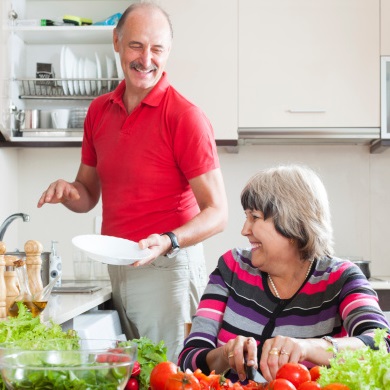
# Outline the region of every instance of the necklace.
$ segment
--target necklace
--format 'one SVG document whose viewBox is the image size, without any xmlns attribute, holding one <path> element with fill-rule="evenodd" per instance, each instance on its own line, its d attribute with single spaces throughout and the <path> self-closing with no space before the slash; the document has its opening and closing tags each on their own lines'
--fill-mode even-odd
<svg viewBox="0 0 390 390">
<path fill-rule="evenodd" d="M 274 292 L 276 297 L 280 299 L 281 299 L 276 287 L 270 275 L 271 274 L 268 274 L 268 278 Z M 310 264 L 307 271 L 305 275 L 305 280 L 306 280 L 310 272 L 312 267 L 313 261 L 310 261 Z"/>
</svg>

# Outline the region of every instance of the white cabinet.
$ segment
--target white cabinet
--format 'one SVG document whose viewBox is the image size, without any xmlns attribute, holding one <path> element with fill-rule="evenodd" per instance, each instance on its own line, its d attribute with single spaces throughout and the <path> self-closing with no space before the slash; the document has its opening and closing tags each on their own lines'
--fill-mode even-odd
<svg viewBox="0 0 390 390">
<path fill-rule="evenodd" d="M 206 114 L 214 127 L 216 140 L 236 140 L 238 136 L 237 131 L 238 120 L 237 103 L 238 78 L 237 63 L 237 21 L 238 0 L 161 0 L 161 4 L 168 12 L 172 21 L 174 34 L 173 47 L 167 67 L 168 77 L 174 87 L 199 106 Z"/>
<path fill-rule="evenodd" d="M 241 0 L 239 4 L 239 99 L 239 128 L 376 128 L 379 134 L 380 120 L 380 77 L 379 0 Z"/>
</svg>

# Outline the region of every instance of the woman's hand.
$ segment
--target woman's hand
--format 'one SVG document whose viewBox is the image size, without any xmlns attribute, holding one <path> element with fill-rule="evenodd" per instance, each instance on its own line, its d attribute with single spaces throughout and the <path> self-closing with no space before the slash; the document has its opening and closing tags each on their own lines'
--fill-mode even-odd
<svg viewBox="0 0 390 390">
<path fill-rule="evenodd" d="M 297 363 L 305 360 L 306 352 L 308 346 L 309 340 L 292 338 L 281 336 L 275 336 L 277 337 L 265 341 L 264 344 L 260 361 L 260 368 L 262 374 L 267 381 L 270 381 L 274 379 L 279 368 L 287 362 L 292 362 Z"/>
<path fill-rule="evenodd" d="M 230 340 L 225 344 L 223 348 L 223 352 L 228 362 L 228 366 L 236 371 L 239 377 L 240 381 L 246 380 L 245 362 L 247 366 L 252 366 L 257 370 L 257 343 L 253 337 L 238 336 L 234 339 Z"/>
</svg>

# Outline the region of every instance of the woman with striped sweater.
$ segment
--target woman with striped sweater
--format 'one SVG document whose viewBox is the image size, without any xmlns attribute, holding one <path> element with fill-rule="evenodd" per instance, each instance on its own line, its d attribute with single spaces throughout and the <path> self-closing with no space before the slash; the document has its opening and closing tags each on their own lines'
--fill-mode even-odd
<svg viewBox="0 0 390 390">
<path fill-rule="evenodd" d="M 328 365 L 336 350 L 361 348 L 366 345 L 375 348 L 372 336 L 376 328 L 389 328 L 389 324 L 379 306 L 377 295 L 359 268 L 351 262 L 333 257 L 332 231 L 327 193 L 319 177 L 311 170 L 302 166 L 292 165 L 264 170 L 252 177 L 242 192 L 241 201 L 246 217 L 242 233 L 249 240 L 250 248 L 244 249 L 236 248 L 227 252 L 219 259 L 217 267 L 212 274 L 193 320 L 191 332 L 179 357 L 179 364 L 183 370 L 200 368 L 206 375 L 212 370 L 221 373 L 230 369 L 228 377 L 234 381 L 246 379 L 244 359 L 247 365 L 256 368 L 268 382 L 273 379 L 279 367 L 288 362 L 300 362 L 307 365 Z M 390 336 L 388 332 L 387 342 L 390 348 Z"/>
</svg>

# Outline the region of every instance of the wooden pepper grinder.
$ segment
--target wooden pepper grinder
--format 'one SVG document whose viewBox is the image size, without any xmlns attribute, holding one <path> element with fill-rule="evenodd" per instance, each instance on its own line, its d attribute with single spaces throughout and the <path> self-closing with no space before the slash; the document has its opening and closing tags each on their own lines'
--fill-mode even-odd
<svg viewBox="0 0 390 390">
<path fill-rule="evenodd" d="M 7 314 L 10 307 L 15 301 L 16 297 L 18 296 L 20 291 L 19 288 L 18 278 L 16 272 L 14 262 L 20 259 L 16 256 L 12 256 L 8 255 L 10 256 L 5 256 L 5 271 L 4 276 L 6 287 L 6 306 Z"/>
<path fill-rule="evenodd" d="M 5 266 L 5 259 L 6 247 L 4 243 L 0 241 L 0 318 L 6 318 L 7 316 L 6 299 L 6 287 L 4 278 Z"/>
<path fill-rule="evenodd" d="M 26 264 L 27 272 L 29 283 L 30 290 L 33 295 L 43 290 L 43 285 L 41 275 L 41 269 L 42 263 L 41 254 L 43 250 L 43 245 L 39 242 L 34 240 L 30 240 L 26 242 L 24 247 L 26 255 Z"/>
</svg>

